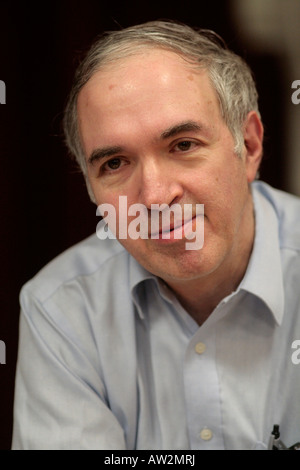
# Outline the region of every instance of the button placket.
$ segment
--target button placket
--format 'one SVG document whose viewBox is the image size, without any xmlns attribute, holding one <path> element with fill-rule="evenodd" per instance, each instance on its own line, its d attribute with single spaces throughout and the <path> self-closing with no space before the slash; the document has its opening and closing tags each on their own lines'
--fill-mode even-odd
<svg viewBox="0 0 300 470">
<path fill-rule="evenodd" d="M 205 327 L 197 332 L 194 336 L 186 355 L 185 362 L 185 389 L 188 414 L 188 422 L 190 441 L 192 449 L 224 449 L 224 444 L 221 429 L 221 405 L 219 383 L 215 360 L 215 333 L 214 329 Z"/>
</svg>

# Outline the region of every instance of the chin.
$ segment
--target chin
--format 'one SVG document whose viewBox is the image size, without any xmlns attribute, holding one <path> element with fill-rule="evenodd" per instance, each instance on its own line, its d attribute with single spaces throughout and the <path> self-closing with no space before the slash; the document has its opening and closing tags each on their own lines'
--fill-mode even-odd
<svg viewBox="0 0 300 470">
<path fill-rule="evenodd" d="M 185 253 L 184 255 L 175 255 L 171 257 L 165 257 L 160 256 L 160 259 L 156 260 L 153 257 L 146 261 L 145 259 L 139 261 L 145 268 L 153 274 L 163 279 L 164 281 L 183 282 L 195 280 L 205 276 L 213 269 L 205 260 L 200 251 L 190 252 Z"/>
</svg>

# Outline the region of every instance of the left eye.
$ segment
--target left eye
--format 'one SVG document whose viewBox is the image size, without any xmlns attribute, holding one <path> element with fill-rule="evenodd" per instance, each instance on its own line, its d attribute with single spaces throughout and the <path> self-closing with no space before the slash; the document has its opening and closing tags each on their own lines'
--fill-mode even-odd
<svg viewBox="0 0 300 470">
<path fill-rule="evenodd" d="M 182 141 L 178 143 L 177 143 L 175 147 L 175 151 L 177 149 L 180 151 L 187 151 L 191 149 L 194 144 L 193 142 L 189 141 Z"/>
</svg>

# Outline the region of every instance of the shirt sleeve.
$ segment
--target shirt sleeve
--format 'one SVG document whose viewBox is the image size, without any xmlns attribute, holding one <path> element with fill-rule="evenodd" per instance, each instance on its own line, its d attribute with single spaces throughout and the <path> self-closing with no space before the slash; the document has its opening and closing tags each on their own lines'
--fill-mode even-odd
<svg viewBox="0 0 300 470">
<path fill-rule="evenodd" d="M 97 353 L 93 341 L 92 334 L 87 338 L 88 326 L 74 326 L 63 319 L 59 321 L 36 299 L 28 294 L 21 296 L 20 332 L 15 394 L 13 439 L 12 450 L 41 450 L 46 449 L 65 450 L 78 449 L 97 450 L 102 449 L 109 450 L 126 448 L 123 428 L 109 408 L 99 363 L 96 359 Z"/>
</svg>

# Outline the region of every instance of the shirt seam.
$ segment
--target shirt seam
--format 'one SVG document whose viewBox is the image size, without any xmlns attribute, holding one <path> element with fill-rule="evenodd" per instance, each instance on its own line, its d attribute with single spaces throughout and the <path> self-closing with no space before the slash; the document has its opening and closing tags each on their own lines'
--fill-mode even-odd
<svg viewBox="0 0 300 470">
<path fill-rule="evenodd" d="M 123 255 L 124 256 L 128 256 L 128 253 L 123 250 L 121 252 L 115 253 L 111 255 L 98 265 L 96 269 L 92 271 L 87 272 L 77 273 L 72 277 L 65 279 L 61 282 L 53 289 L 51 291 L 48 295 L 44 296 L 41 291 L 39 285 L 35 286 L 35 282 L 40 282 L 33 279 L 27 282 L 23 287 L 21 291 L 21 297 L 23 292 L 28 292 L 38 301 L 43 305 L 63 286 L 77 279 L 86 278 L 92 276 L 100 270 L 104 264 L 112 259 L 117 256 Z"/>
</svg>

